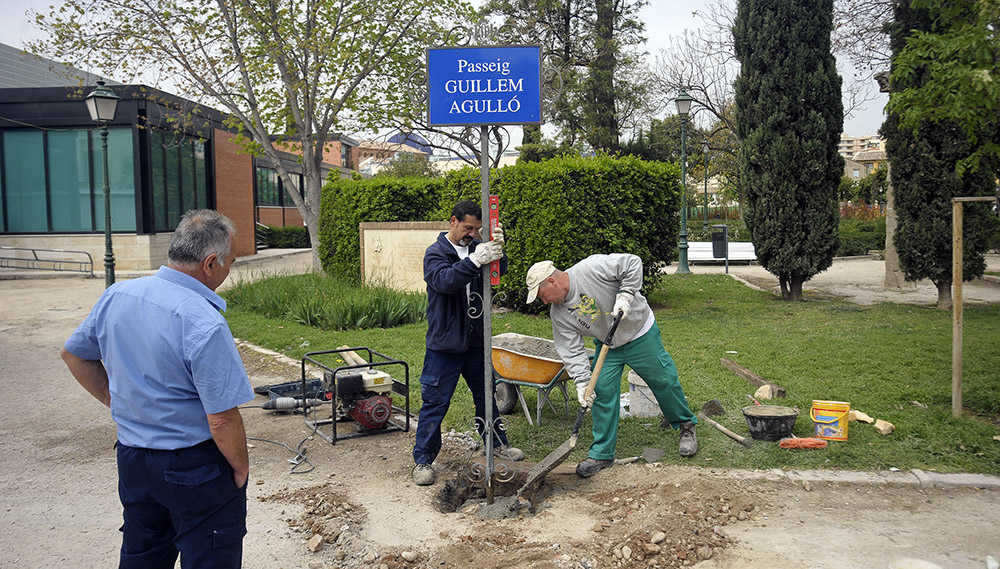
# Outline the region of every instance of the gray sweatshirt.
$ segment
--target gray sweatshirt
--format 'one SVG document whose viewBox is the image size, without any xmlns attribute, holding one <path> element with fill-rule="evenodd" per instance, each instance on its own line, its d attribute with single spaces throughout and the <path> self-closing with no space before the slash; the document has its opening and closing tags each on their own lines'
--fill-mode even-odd
<svg viewBox="0 0 1000 569">
<path fill-rule="evenodd" d="M 613 317 L 612 311 L 617 293 L 622 292 L 634 294 L 626 316 L 618 327 L 610 347 L 618 347 L 634 339 L 651 327 L 653 315 L 646 300 L 639 291 L 643 283 L 642 259 L 629 253 L 589 256 L 565 271 L 569 274 L 569 291 L 563 303 L 551 303 L 550 313 L 556 350 L 566 366 L 569 376 L 577 383 L 589 381 L 591 371 L 588 356 L 585 350 L 583 338 L 589 336 L 604 341 L 610 328 Z"/>
</svg>

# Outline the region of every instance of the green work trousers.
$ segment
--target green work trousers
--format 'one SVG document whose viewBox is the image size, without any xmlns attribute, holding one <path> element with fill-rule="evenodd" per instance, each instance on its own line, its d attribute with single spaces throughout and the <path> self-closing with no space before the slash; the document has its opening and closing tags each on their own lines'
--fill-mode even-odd
<svg viewBox="0 0 1000 569">
<path fill-rule="evenodd" d="M 596 398 L 592 406 L 593 436 L 594 440 L 587 455 L 592 459 L 609 460 L 614 458 L 619 425 L 621 380 L 626 363 L 642 378 L 653 393 L 666 419 L 675 428 L 688 421 L 697 423 L 697 419 L 688 407 L 685 395 L 680 385 L 676 366 L 664 347 L 658 326 L 654 323 L 653 327 L 643 335 L 617 348 L 610 348 L 595 385 Z M 600 352 L 603 343 L 595 339 L 596 353 Z M 591 363 L 596 362 L 596 355 Z"/>
</svg>

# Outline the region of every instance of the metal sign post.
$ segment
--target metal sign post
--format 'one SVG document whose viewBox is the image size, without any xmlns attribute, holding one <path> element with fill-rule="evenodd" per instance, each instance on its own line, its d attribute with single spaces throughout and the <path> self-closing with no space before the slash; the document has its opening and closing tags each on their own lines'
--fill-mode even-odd
<svg viewBox="0 0 1000 569">
<path fill-rule="evenodd" d="M 483 226 L 482 242 L 490 240 L 489 143 L 490 125 L 513 124 L 541 124 L 541 50 L 539 46 L 494 47 L 434 48 L 427 51 L 428 125 L 433 126 L 479 126 L 480 148 L 481 200 Z M 494 497 L 494 436 L 497 429 L 493 415 L 492 319 L 491 315 L 492 297 L 490 264 L 481 267 L 483 284 L 482 299 L 485 412 L 483 431 L 486 459 L 485 479 L 487 503 L 492 504 Z"/>
</svg>

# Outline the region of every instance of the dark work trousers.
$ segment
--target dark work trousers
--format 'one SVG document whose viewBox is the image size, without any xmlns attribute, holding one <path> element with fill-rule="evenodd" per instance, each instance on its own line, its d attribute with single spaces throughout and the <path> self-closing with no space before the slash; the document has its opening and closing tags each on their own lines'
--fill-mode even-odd
<svg viewBox="0 0 1000 569">
<path fill-rule="evenodd" d="M 413 454 L 415 464 L 431 464 L 441 450 L 441 423 L 448 409 L 460 375 L 464 377 L 473 397 L 476 416 L 480 420 L 475 422 L 478 433 L 482 438 L 485 413 L 484 358 L 482 345 L 460 353 L 449 353 L 427 349 L 420 379 L 423 404 L 420 411 Z M 508 442 L 506 435 L 499 427 L 498 419 L 500 415 L 491 391 L 491 399 L 495 429 L 494 445 L 506 446 Z"/>
<path fill-rule="evenodd" d="M 119 478 L 119 493 L 123 508 L 122 543 L 119 569 L 173 569 L 179 552 L 182 569 L 240 569 L 242 561 L 242 543 L 246 530 L 246 485 L 239 489 L 233 481 L 233 470 L 212 439 L 192 447 L 174 450 L 144 449 L 117 444 L 117 459 Z"/>
</svg>

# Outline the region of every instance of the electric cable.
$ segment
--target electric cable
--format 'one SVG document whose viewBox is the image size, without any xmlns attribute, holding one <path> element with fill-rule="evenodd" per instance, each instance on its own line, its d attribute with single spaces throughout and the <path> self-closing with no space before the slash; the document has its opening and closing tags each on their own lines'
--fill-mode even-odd
<svg viewBox="0 0 1000 569">
<path fill-rule="evenodd" d="M 314 425 L 312 432 L 307 435 L 299 442 L 295 449 L 291 448 L 285 443 L 264 438 L 247 436 L 247 440 L 269 443 L 282 447 L 296 455 L 287 461 L 293 465 L 290 470 L 290 474 L 303 474 L 313 471 L 315 467 L 306 456 L 308 450 L 302 446 L 314 437 L 318 429 L 318 425 Z M 303 464 L 308 465 L 309 469 L 299 469 Z"/>
</svg>

